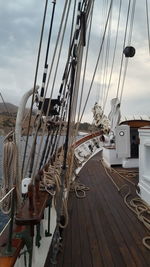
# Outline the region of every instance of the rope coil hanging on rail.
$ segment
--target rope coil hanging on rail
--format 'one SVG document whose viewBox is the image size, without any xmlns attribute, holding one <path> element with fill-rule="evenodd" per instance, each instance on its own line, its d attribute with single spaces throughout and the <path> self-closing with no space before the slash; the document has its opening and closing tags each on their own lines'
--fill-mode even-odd
<svg viewBox="0 0 150 267">
<path fill-rule="evenodd" d="M 18 203 L 19 205 L 20 196 L 19 191 L 20 193 L 19 187 L 21 186 L 17 183 L 16 179 L 17 171 L 18 171 L 17 164 L 17 149 L 16 145 L 14 141 L 14 134 L 12 130 L 5 138 L 4 140 L 3 159 L 3 182 L 2 187 L 0 191 L 0 198 L 3 198 L 15 185 L 18 199 Z M 8 214 L 10 213 L 11 205 L 11 200 L 12 195 L 11 194 L 1 203 L 0 208 L 4 214 Z"/>
</svg>

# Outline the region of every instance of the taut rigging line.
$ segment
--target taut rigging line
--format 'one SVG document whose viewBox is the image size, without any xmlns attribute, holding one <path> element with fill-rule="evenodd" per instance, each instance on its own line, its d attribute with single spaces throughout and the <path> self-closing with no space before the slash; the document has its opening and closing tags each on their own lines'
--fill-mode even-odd
<svg viewBox="0 0 150 267">
<path fill-rule="evenodd" d="M 130 9 L 131 4 L 131 0 L 129 0 L 128 3 L 128 8 L 127 15 L 126 24 L 124 38 L 123 45 L 123 49 L 124 51 L 126 41 L 127 33 L 129 19 Z M 123 65 L 124 55 L 122 51 L 121 63 L 120 66 L 120 70 L 119 74 L 118 83 L 117 89 L 116 98 L 118 98 L 120 86 L 121 78 L 122 71 Z"/>
<path fill-rule="evenodd" d="M 120 0 L 119 11 L 118 15 L 117 30 L 115 40 L 114 50 L 112 62 L 110 75 L 108 85 L 105 99 L 104 104 L 103 111 L 104 113 L 105 109 L 106 104 L 109 91 L 112 77 L 114 65 L 116 53 L 118 38 L 119 29 L 120 21 L 121 10 L 122 4 L 122 0 Z"/>
<path fill-rule="evenodd" d="M 5 108 L 9 116 L 10 115 L 11 115 L 9 111 L 6 103 L 5 102 L 1 92 L 0 91 L 0 96 L 4 105 Z"/>
<path fill-rule="evenodd" d="M 50 109 L 51 101 L 54 91 L 54 87 L 57 71 L 58 66 L 56 65 L 56 68 L 54 76 L 53 83 L 49 99 L 46 115 L 46 117 L 42 130 L 42 134 L 38 150 L 38 154 L 40 154 L 41 149 L 42 145 L 45 132 L 46 127 L 47 119 Z M 66 16 L 64 25 L 64 29 L 62 35 L 61 43 L 59 52 L 58 56 L 58 60 L 57 64 L 59 63 L 60 54 L 62 49 L 62 46 L 64 38 L 65 33 L 68 20 L 69 16 L 70 7 L 71 3 L 71 0 L 70 0 L 68 4 L 67 10 L 66 12 Z M 36 165 L 37 167 L 39 162 L 39 158 L 38 156 L 34 165 L 34 169 L 32 175 L 32 179 L 34 179 L 36 170 Z M 47 91 L 48 88 L 47 87 L 45 91 L 44 98 L 45 98 Z M 41 109 L 40 118 L 42 115 L 42 111 Z M 44 106 L 44 101 L 42 105 Z"/>
<path fill-rule="evenodd" d="M 23 178 L 23 174 L 25 161 L 27 149 L 28 144 L 29 134 L 31 122 L 32 113 L 34 101 L 35 93 L 36 86 L 38 73 L 39 67 L 40 58 L 42 45 L 43 39 L 44 30 L 45 26 L 46 17 L 48 5 L 48 0 L 46 0 L 45 5 L 43 18 L 41 32 L 39 46 L 37 59 L 36 70 L 35 69 L 34 85 L 33 84 L 34 91 L 32 97 L 31 105 L 30 109 L 29 122 L 27 133 L 27 137 L 25 145 L 24 153 L 23 158 L 21 174 Z"/>
<path fill-rule="evenodd" d="M 148 41 L 149 53 L 150 55 L 150 33 L 149 20 L 149 14 L 148 1 L 146 0 L 146 13 L 147 23 L 147 27 Z"/>
<path fill-rule="evenodd" d="M 113 0 L 111 0 L 108 13 L 106 21 L 103 35 L 102 40 L 100 47 L 99 53 L 98 56 L 96 63 L 96 64 L 92 78 L 91 83 L 89 88 L 88 93 L 83 109 L 80 119 L 80 123 L 81 122 L 83 115 L 85 111 L 85 109 L 87 105 L 88 101 L 91 91 L 95 77 L 97 70 L 101 54 L 104 42 L 107 29 L 108 24 L 110 17 L 111 10 L 112 8 Z"/>
<path fill-rule="evenodd" d="M 45 57 L 44 69 L 42 81 L 42 85 L 40 94 L 39 109 L 38 114 L 42 113 L 42 111 L 44 103 L 44 94 L 45 86 L 47 75 L 48 63 L 48 59 L 50 46 L 52 34 L 52 29 L 54 20 L 55 8 L 56 4 L 56 0 L 55 0 L 51 3 L 53 4 L 51 17 L 50 20 L 49 30 L 48 37 L 46 52 Z M 37 136 L 40 125 L 40 119 L 39 117 L 37 124 L 37 128 L 34 140 L 33 145 L 31 152 L 31 158 L 29 172 L 29 177 L 31 177 L 32 172 L 34 164 L 35 155 L 36 143 Z"/>
<path fill-rule="evenodd" d="M 134 17 L 136 4 L 136 0 L 133 0 L 132 7 L 131 15 L 130 26 L 128 39 L 128 43 L 129 47 L 131 45 L 131 41 L 132 37 L 133 27 Z M 123 92 L 125 81 L 127 71 L 128 63 L 129 58 L 126 58 L 125 60 L 125 64 L 123 78 L 121 90 L 120 97 L 120 102 L 121 104 Z"/>
</svg>

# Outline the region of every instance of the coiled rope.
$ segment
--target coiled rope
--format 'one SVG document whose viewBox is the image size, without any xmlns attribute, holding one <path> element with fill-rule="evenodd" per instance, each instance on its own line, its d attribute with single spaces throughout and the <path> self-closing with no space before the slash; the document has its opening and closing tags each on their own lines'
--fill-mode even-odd
<svg viewBox="0 0 150 267">
<path fill-rule="evenodd" d="M 5 137 L 4 141 L 3 158 L 3 176 L 2 187 L 0 193 L 0 198 L 3 198 L 13 187 L 15 185 L 18 192 L 19 192 L 19 186 L 16 182 L 17 168 L 17 148 L 15 143 L 13 140 L 13 131 L 12 131 Z M 1 209 L 4 214 L 9 214 L 11 207 L 11 195 L 8 195 L 5 200 L 1 203 Z"/>
<path fill-rule="evenodd" d="M 119 177 L 125 180 L 131 184 L 135 186 L 137 185 L 131 181 L 123 176 L 124 175 L 120 175 L 117 171 L 110 167 L 106 166 L 102 159 L 101 162 L 104 168 L 105 172 L 116 188 L 118 192 L 122 192 L 124 188 L 127 188 L 128 190 L 124 197 L 124 202 L 129 209 L 136 214 L 137 217 L 139 221 L 141 221 L 148 230 L 150 230 L 150 219 L 146 218 L 150 215 L 150 206 L 144 201 L 140 198 L 134 198 L 129 201 L 128 199 L 131 195 L 131 190 L 128 184 L 124 184 L 123 186 L 119 187 L 114 180 L 113 176 L 111 175 L 110 175 L 109 171 L 112 172 L 119 174 Z M 150 242 L 150 236 L 147 236 L 143 238 L 142 242 L 145 247 L 150 250 L 150 246 L 148 243 L 149 240 Z"/>
<path fill-rule="evenodd" d="M 70 192 L 75 192 L 76 197 L 82 199 L 80 198 L 85 198 L 86 196 L 86 191 L 88 191 L 91 189 L 78 181 L 74 180 L 76 181 L 73 181 L 70 185 Z"/>
</svg>

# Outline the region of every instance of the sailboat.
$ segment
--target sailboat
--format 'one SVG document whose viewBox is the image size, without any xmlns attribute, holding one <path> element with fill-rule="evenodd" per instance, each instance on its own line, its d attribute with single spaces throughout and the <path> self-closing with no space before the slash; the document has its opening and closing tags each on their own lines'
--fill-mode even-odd
<svg viewBox="0 0 150 267">
<path fill-rule="evenodd" d="M 117 46 L 122 5 L 122 1 L 117 1 L 118 11 L 116 29 L 116 35 L 113 44 L 110 39 L 113 13 L 115 4 L 113 0 L 105 1 L 103 13 L 105 22 L 101 35 L 97 58 L 94 62 L 94 69 L 92 74 L 87 72 L 87 68 L 92 28 L 94 31 L 93 18 L 96 11 L 96 0 L 67 0 L 62 3 L 62 16 L 56 17 L 57 0 L 51 2 L 51 12 L 41 87 L 37 85 L 43 39 L 49 1 L 45 0 L 44 11 L 33 88 L 27 91 L 22 97 L 18 110 L 15 128 L 4 138 L 3 165 L 3 183 L 1 188 L 0 209 L 8 218 L 0 234 L 0 267 L 7 266 L 28 266 L 32 267 L 53 266 L 73 267 L 128 266 L 149 266 L 150 262 L 150 184 L 150 168 L 149 164 L 150 142 L 150 117 L 141 115 L 128 117 L 121 117 L 121 104 L 129 60 L 135 56 L 136 50 L 131 44 L 136 1 L 129 1 L 126 16 L 126 21 L 117 90 L 116 94 L 111 101 L 111 110 L 108 116 L 105 115 L 105 109 L 111 85 Z M 102 104 L 95 100 L 91 109 L 93 116 L 93 124 L 90 132 L 79 137 L 80 124 L 91 96 L 97 73 L 100 69 L 100 62 L 104 68 L 101 94 Z M 30 96 L 31 102 L 29 113 L 27 133 L 22 144 L 22 123 L 25 117 L 26 105 Z M 60 22 L 53 53 L 48 57 L 54 32 L 54 23 L 55 19 Z M 148 34 L 149 30 L 148 2 L 146 2 Z M 109 61 L 109 53 L 112 43 L 114 53 Z M 86 78 L 91 81 L 87 91 Z M 66 53 L 65 35 L 67 35 L 67 44 L 68 48 Z M 59 88 L 56 96 L 54 87 Z M 35 103 L 37 107 L 35 112 Z"/>
</svg>

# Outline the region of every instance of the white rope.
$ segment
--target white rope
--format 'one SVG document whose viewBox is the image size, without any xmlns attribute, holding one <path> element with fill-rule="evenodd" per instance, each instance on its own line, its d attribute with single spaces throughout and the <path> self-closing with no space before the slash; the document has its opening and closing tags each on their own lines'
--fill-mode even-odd
<svg viewBox="0 0 150 267">
<path fill-rule="evenodd" d="M 6 200 L 5 199 L 15 188 L 14 186 L 4 197 L 0 198 L 0 204 L 4 201 L 2 200 Z"/>
<path fill-rule="evenodd" d="M 3 157 L 3 178 L 1 192 L 0 191 L 2 200 L 4 201 L 1 203 L 1 209 L 4 214 L 8 214 L 10 212 L 11 204 L 11 196 L 9 191 L 11 191 L 11 193 L 14 189 L 13 186 L 16 185 L 16 188 L 18 196 L 19 198 L 19 189 L 20 185 L 17 183 L 16 178 L 18 172 L 17 167 L 17 149 L 16 145 L 13 140 L 13 132 L 10 132 L 5 138 L 4 142 Z"/>
<path fill-rule="evenodd" d="M 131 190 L 128 184 L 124 184 L 123 186 L 119 187 L 116 183 L 113 176 L 107 171 L 109 170 L 110 172 L 115 170 L 111 168 L 108 168 L 102 160 L 101 161 L 101 162 L 107 175 L 114 185 L 116 187 L 117 191 L 121 193 L 122 192 L 124 188 L 128 188 L 128 190 L 124 197 L 123 196 L 124 202 L 129 209 L 136 214 L 136 215 L 140 222 L 141 221 L 148 230 L 150 230 L 150 219 L 148 219 L 148 218 L 150 214 L 150 206 L 143 200 L 139 198 L 132 198 L 132 199 L 128 201 L 128 199 L 131 195 Z M 145 247 L 150 250 L 150 246 L 147 241 L 149 241 L 150 240 L 150 236 L 147 236 L 143 238 L 142 242 Z M 119 177 L 129 182 L 133 185 L 135 186 L 135 184 L 123 176 L 121 175 L 119 175 Z M 146 216 L 147 214 L 147 218 Z"/>
<path fill-rule="evenodd" d="M 0 236 L 2 236 L 2 235 L 11 221 L 11 219 L 9 219 L 9 220 L 6 224 L 2 231 L 0 232 Z"/>
<path fill-rule="evenodd" d="M 50 98 L 50 99 L 47 110 L 46 119 L 43 126 L 41 139 L 40 142 L 38 149 L 38 154 L 40 154 L 41 149 L 43 141 L 43 140 L 45 133 L 46 125 L 47 121 L 48 111 L 49 111 L 51 102 L 52 96 L 54 92 L 54 85 L 51 91 Z M 64 30 L 62 35 L 62 39 L 59 53 L 59 57 L 60 57 L 60 53 L 62 48 L 62 44 L 63 42 L 64 36 L 66 29 L 66 27 L 68 19 L 69 16 L 68 16 L 70 8 L 70 5 L 71 1 L 69 1 L 68 7 L 65 20 Z M 38 166 L 39 158 L 38 156 L 35 162 L 32 176 L 32 180 L 34 180 L 35 175 L 36 171 L 36 167 Z M 46 88 L 44 98 L 46 95 L 48 87 L 48 83 L 47 82 L 47 86 Z M 56 65 L 56 69 L 57 71 L 57 67 Z M 55 81 L 55 76 L 54 79 Z"/>
<path fill-rule="evenodd" d="M 111 10 L 113 1 L 111 0 L 108 13 L 107 17 L 104 31 L 101 44 L 100 47 L 99 53 L 97 59 L 95 67 L 92 78 L 91 83 L 89 88 L 88 93 L 83 109 L 80 119 L 80 123 L 81 121 L 83 116 L 88 102 L 89 98 L 92 88 L 93 84 L 96 74 L 99 63 L 99 62 L 101 55 L 104 42 L 107 29 L 109 20 L 110 18 Z"/>
</svg>

